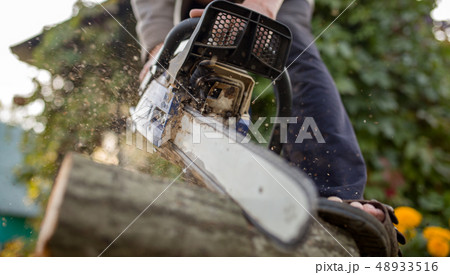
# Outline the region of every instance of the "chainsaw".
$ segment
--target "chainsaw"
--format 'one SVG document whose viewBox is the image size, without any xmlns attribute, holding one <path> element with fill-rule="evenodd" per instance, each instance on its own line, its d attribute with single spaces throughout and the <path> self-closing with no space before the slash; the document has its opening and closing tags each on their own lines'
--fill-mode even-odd
<svg viewBox="0 0 450 275">
<path fill-rule="evenodd" d="M 255 82 L 250 73 L 274 80 L 278 117 L 289 117 L 291 113 L 291 85 L 285 66 L 291 42 L 291 34 L 288 28 L 280 23 L 258 13 L 227 1 L 213 1 L 206 8 L 201 18 L 188 19 L 175 26 L 167 36 L 163 46 L 140 87 L 141 99 L 131 115 L 135 130 L 144 136 L 164 156 L 174 162 L 181 163 L 190 170 L 198 182 L 215 191 L 223 193 L 232 198 L 241 208 L 247 219 L 266 236 L 284 247 L 296 247 L 307 232 L 316 208 L 317 194 L 310 178 L 296 168 L 292 167 L 281 157 L 280 125 L 274 125 L 268 149 L 248 142 L 248 128 L 251 124 L 249 112 Z"/>
</svg>

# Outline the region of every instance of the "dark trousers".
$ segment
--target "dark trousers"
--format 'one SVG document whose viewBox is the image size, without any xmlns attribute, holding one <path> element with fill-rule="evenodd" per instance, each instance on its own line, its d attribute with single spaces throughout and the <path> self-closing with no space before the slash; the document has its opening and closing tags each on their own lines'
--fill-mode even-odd
<svg viewBox="0 0 450 275">
<path fill-rule="evenodd" d="M 293 96 L 293 116 L 298 118 L 297 124 L 289 124 L 288 129 L 288 144 L 284 145 L 283 153 L 287 160 L 309 175 L 315 182 L 321 196 L 337 196 L 344 199 L 358 199 L 362 197 L 367 178 L 366 167 L 354 131 L 333 80 L 322 60 L 315 45 L 310 45 L 314 39 L 311 33 L 310 23 L 312 14 L 312 9 L 306 0 L 285 0 L 278 14 L 277 20 L 283 23 L 289 27 L 293 36 L 293 41 L 287 65 L 292 84 Z M 318 143 L 317 139 L 306 139 L 301 143 L 294 143 L 306 116 L 313 118 L 326 143 Z"/>
</svg>

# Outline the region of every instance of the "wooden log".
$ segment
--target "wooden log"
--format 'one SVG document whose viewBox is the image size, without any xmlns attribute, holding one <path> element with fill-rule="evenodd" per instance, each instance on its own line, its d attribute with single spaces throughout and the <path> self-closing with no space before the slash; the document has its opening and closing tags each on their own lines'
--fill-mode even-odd
<svg viewBox="0 0 450 275">
<path fill-rule="evenodd" d="M 247 222 L 238 206 L 227 197 L 213 193 L 203 188 L 155 178 L 151 176 L 123 169 L 119 167 L 95 163 L 82 155 L 70 154 L 64 160 L 53 188 L 37 244 L 36 255 L 47 256 L 98 256 L 104 251 L 103 256 L 349 256 L 340 243 L 354 256 L 359 255 L 355 242 L 345 231 L 319 220 L 336 239 L 329 235 L 317 222 L 313 223 L 306 239 L 302 245 L 294 251 L 282 251 Z M 127 226 L 135 220 L 132 226 Z"/>
</svg>

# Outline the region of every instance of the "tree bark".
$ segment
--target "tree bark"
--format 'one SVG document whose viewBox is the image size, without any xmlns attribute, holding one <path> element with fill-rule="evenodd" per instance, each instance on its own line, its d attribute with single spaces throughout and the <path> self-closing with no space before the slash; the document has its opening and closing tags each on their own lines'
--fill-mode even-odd
<svg viewBox="0 0 450 275">
<path fill-rule="evenodd" d="M 228 198 L 199 187 L 188 185 L 178 181 L 172 182 L 117 167 L 95 163 L 89 159 L 75 154 L 70 154 L 64 160 L 53 188 L 37 244 L 37 254 L 44 256 L 130 256 L 350 256 L 341 246 L 345 247 L 353 256 L 359 255 L 355 242 L 348 233 L 317 218 L 318 222 L 314 221 L 304 242 L 295 251 L 283 251 L 266 238 L 247 222 L 238 206 Z M 317 223 L 319 222 L 327 229 L 329 234 Z"/>
</svg>

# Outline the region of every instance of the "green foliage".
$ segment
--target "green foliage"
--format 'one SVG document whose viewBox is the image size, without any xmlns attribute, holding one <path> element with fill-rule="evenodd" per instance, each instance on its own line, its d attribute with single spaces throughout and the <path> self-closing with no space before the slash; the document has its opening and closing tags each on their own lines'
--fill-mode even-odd
<svg viewBox="0 0 450 275">
<path fill-rule="evenodd" d="M 270 118 L 276 116 L 277 108 L 276 100 L 271 82 L 269 79 L 263 78 L 256 75 L 252 77 L 254 77 L 255 81 L 255 87 L 253 91 L 252 98 L 252 102 L 250 112 L 251 116 L 251 120 L 254 124 L 260 118 L 266 117 L 263 123 L 258 130 L 267 143 L 255 143 L 259 145 L 267 147 L 272 133 L 273 125 L 270 121 Z M 250 133 L 252 137 L 254 142 L 256 142 L 255 137 Z"/>
<path fill-rule="evenodd" d="M 316 43 L 324 60 L 335 80 L 355 129 L 364 156 L 368 166 L 369 179 L 365 197 L 374 198 L 397 205 L 408 205 L 414 207 L 424 214 L 425 223 L 448 227 L 450 212 L 450 143 L 448 137 L 450 130 L 450 81 L 449 77 L 450 59 L 450 46 L 448 42 L 438 42 L 432 33 L 433 23 L 429 15 L 435 5 L 434 1 L 421 1 L 401 0 L 397 1 L 359 1 L 342 15 Z M 313 23 L 314 33 L 319 33 L 352 1 L 316 0 L 316 8 Z"/>
</svg>

